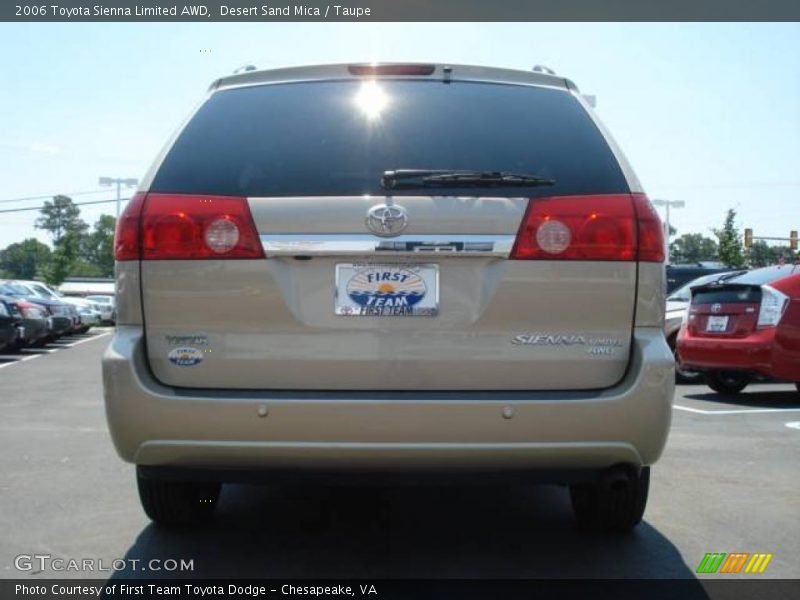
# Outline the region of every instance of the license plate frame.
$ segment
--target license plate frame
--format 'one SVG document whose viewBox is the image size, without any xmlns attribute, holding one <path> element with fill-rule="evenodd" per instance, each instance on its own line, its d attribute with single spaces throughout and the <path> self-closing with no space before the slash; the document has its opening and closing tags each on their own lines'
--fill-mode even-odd
<svg viewBox="0 0 800 600">
<path fill-rule="evenodd" d="M 335 264 L 334 314 L 338 316 L 383 318 L 400 317 L 436 317 L 439 313 L 439 265 L 435 263 L 367 263 L 350 262 Z"/>
<path fill-rule="evenodd" d="M 705 331 L 712 333 L 723 333 L 727 331 L 729 320 L 729 315 L 711 315 L 707 319 Z"/>
</svg>

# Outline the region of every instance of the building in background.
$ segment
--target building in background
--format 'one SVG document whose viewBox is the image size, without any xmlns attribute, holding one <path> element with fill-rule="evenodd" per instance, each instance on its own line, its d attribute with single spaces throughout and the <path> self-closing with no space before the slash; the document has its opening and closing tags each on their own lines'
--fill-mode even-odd
<svg viewBox="0 0 800 600">
<path fill-rule="evenodd" d="M 114 280 L 110 278 L 82 277 L 72 277 L 65 280 L 59 287 L 59 291 L 65 295 L 70 296 L 105 295 L 109 295 L 113 296 L 115 293 Z"/>
</svg>

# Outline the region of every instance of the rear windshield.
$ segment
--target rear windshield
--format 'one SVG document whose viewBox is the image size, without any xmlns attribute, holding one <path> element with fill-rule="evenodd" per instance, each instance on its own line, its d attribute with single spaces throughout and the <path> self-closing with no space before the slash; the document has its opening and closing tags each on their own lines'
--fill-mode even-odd
<svg viewBox="0 0 800 600">
<path fill-rule="evenodd" d="M 491 196 L 524 196 L 619 193 L 629 192 L 623 173 L 600 132 L 575 98 L 563 90 L 513 85 L 430 81 L 392 81 L 366 82 L 348 80 L 255 86 L 217 92 L 210 97 L 179 136 L 154 178 L 151 192 L 257 196 L 384 195 L 379 179 L 384 171 L 399 169 L 455 169 L 520 172 L 557 180 L 555 186 L 534 188 L 492 188 Z M 396 195 L 454 194 L 476 195 L 475 188 L 447 190 L 401 190 Z"/>
<path fill-rule="evenodd" d="M 716 291 L 712 290 L 705 290 L 696 292 L 693 297 L 693 304 L 697 305 L 718 303 L 722 304 L 743 303 L 760 303 L 761 293 L 760 288 L 735 288 L 733 289 L 725 289 Z"/>
</svg>

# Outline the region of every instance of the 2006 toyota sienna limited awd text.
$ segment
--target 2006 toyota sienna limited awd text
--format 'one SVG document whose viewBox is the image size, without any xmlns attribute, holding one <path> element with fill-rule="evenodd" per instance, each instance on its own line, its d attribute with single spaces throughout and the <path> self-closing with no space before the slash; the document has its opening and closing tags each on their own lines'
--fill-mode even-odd
<svg viewBox="0 0 800 600">
<path fill-rule="evenodd" d="M 147 515 L 161 524 L 189 523 L 212 513 L 223 482 L 315 474 L 344 476 L 457 474 L 476 479 L 504 474 L 569 485 L 577 523 L 591 530 L 626 531 L 640 522 L 647 497 L 650 465 L 661 455 L 670 426 L 674 360 L 663 334 L 665 276 L 662 226 L 628 163 L 571 81 L 551 74 L 471 66 L 422 64 L 320 66 L 244 72 L 215 81 L 206 99 L 158 157 L 119 221 L 116 238 L 117 329 L 103 359 L 106 408 L 113 441 L 122 458 L 136 464 L 140 496 Z"/>
</svg>

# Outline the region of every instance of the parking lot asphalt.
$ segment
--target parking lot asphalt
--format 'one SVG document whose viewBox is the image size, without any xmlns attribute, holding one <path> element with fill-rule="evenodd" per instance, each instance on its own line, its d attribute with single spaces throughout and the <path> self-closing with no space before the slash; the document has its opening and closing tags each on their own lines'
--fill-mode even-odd
<svg viewBox="0 0 800 600">
<path fill-rule="evenodd" d="M 720 398 L 703 385 L 677 387 L 672 432 L 663 458 L 653 467 L 650 499 L 643 524 L 630 536 L 605 538 L 582 535 L 574 528 L 566 489 L 554 486 L 507 485 L 420 487 L 225 486 L 215 522 L 190 531 L 162 531 L 148 522 L 139 505 L 132 467 L 117 458 L 107 431 L 102 402 L 100 356 L 110 338 L 108 330 L 97 330 L 23 356 L 0 355 L 0 449 L 0 561 L 3 578 L 188 576 L 192 577 L 361 578 L 448 577 L 533 577 L 692 578 L 706 552 L 772 552 L 773 558 L 761 577 L 797 577 L 800 545 L 800 429 L 787 425 L 800 421 L 800 398 L 792 385 L 756 384 L 737 397 Z M 129 562 L 119 572 L 17 571 L 14 558 L 21 554 L 44 554 L 67 559 L 101 559 L 107 569 L 114 559 L 193 559 L 192 572 L 141 572 Z"/>
</svg>

